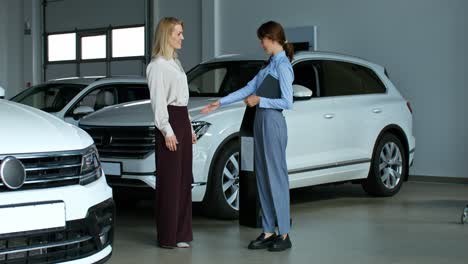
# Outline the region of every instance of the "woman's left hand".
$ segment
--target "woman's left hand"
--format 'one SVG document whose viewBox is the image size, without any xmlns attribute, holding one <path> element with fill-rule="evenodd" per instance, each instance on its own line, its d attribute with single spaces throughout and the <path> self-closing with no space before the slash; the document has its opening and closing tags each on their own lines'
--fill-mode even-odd
<svg viewBox="0 0 468 264">
<path fill-rule="evenodd" d="M 195 133 L 193 131 L 192 134 L 192 144 L 196 144 L 197 142 L 197 137 Z"/>
<path fill-rule="evenodd" d="M 250 107 L 253 107 L 260 103 L 260 97 L 255 95 L 252 95 L 248 97 L 243 101 Z"/>
</svg>

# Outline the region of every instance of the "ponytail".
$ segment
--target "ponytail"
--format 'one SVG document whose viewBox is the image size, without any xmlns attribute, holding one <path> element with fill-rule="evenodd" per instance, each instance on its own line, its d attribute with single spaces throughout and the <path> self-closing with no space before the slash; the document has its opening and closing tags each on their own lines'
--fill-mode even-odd
<svg viewBox="0 0 468 264">
<path fill-rule="evenodd" d="M 290 43 L 286 41 L 283 45 L 283 49 L 284 49 L 286 54 L 289 59 L 290 63 L 293 60 L 294 56 L 294 48 L 293 44 Z"/>
</svg>

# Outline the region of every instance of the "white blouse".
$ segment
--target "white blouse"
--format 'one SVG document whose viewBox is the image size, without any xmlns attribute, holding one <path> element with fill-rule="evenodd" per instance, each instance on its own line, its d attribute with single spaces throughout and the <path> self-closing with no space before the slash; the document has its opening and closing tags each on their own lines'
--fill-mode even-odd
<svg viewBox="0 0 468 264">
<path fill-rule="evenodd" d="M 161 132 L 166 137 L 174 135 L 173 130 L 169 122 L 169 116 L 167 108 L 168 105 L 179 106 L 188 106 L 189 92 L 188 88 L 187 77 L 180 63 L 177 59 L 167 59 L 161 56 L 158 56 L 151 61 L 147 67 L 146 71 L 150 95 L 151 103 L 154 115 L 155 125 Z"/>
</svg>

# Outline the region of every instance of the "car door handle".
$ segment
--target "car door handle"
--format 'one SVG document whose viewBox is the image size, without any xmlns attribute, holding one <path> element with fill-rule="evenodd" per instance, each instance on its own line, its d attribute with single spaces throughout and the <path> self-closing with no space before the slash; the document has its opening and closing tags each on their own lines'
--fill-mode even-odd
<svg viewBox="0 0 468 264">
<path fill-rule="evenodd" d="M 375 108 L 371 111 L 376 114 L 381 113 L 382 113 L 382 109 L 378 108 Z"/>
<path fill-rule="evenodd" d="M 327 113 L 329 114 L 325 114 L 324 117 L 326 119 L 331 119 L 335 117 L 335 115 L 331 113 Z"/>
</svg>

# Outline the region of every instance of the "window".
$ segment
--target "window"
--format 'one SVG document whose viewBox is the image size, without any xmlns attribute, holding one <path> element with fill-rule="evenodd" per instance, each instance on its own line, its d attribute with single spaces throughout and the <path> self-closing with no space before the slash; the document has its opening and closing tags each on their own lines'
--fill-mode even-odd
<svg viewBox="0 0 468 264">
<path fill-rule="evenodd" d="M 149 90 L 147 85 L 120 85 L 122 86 L 118 86 L 118 95 L 119 103 L 129 102 L 134 101 L 148 99 L 150 98 Z"/>
<path fill-rule="evenodd" d="M 145 46 L 144 42 L 145 40 L 145 27 L 124 28 L 112 30 L 112 57 L 115 58 L 123 57 L 144 56 L 145 54 L 144 50 Z"/>
<path fill-rule="evenodd" d="M 321 96 L 332 96 L 353 95 L 366 94 L 385 93 L 386 90 L 384 85 L 379 79 L 374 72 L 367 68 L 350 63 L 334 61 L 323 61 L 323 88 L 321 92 Z"/>
<path fill-rule="evenodd" d="M 201 95 L 218 94 L 219 90 L 221 89 L 221 85 L 226 75 L 227 71 L 226 67 L 220 67 L 218 68 L 207 69 L 199 74 L 189 82 L 189 90 L 191 94 L 197 95 Z"/>
<path fill-rule="evenodd" d="M 85 36 L 81 38 L 81 59 L 85 60 L 88 59 L 99 59 L 106 58 L 106 35 L 98 35 L 96 36 Z"/>
<path fill-rule="evenodd" d="M 386 89 L 384 85 L 377 75 L 371 70 L 367 68 L 360 66 L 356 66 L 356 74 L 358 74 L 361 78 L 364 84 L 364 88 L 367 94 L 368 93 L 385 93 Z"/>
<path fill-rule="evenodd" d="M 314 97 L 319 96 L 318 81 L 318 77 L 319 77 L 317 68 L 319 63 L 315 61 L 305 61 L 297 63 L 293 66 L 294 74 L 295 80 L 294 78 L 293 84 L 301 85 L 309 89 L 313 92 L 312 96 Z"/>
<path fill-rule="evenodd" d="M 76 60 L 76 33 L 67 33 L 65 34 L 56 34 L 48 36 L 48 47 L 47 51 L 48 53 L 48 61 L 52 62 L 53 61 L 59 61 Z"/>
<path fill-rule="evenodd" d="M 67 116 L 71 114 L 73 110 L 80 106 L 88 106 L 92 108 L 96 111 L 105 107 L 116 104 L 134 101 L 139 100 L 150 99 L 148 86 L 144 84 L 117 84 L 119 85 L 107 86 L 103 86 L 96 89 L 92 91 L 79 101 L 67 115 Z"/>
<path fill-rule="evenodd" d="M 145 49 L 145 38 L 147 39 L 144 25 L 135 25 L 115 28 L 111 25 L 104 28 L 99 28 L 77 29 L 67 32 L 48 32 L 45 39 L 44 52 L 46 54 L 45 65 L 50 67 L 45 67 L 43 79 L 49 79 L 74 76 L 117 75 L 144 75 L 147 56 L 150 49 Z"/>
<path fill-rule="evenodd" d="M 11 99 L 13 101 L 34 107 L 42 110 L 48 112 L 59 112 L 67 104 L 82 90 L 86 87 L 85 85 L 71 84 L 48 84 L 46 85 L 36 86 L 28 89 Z"/>
<path fill-rule="evenodd" d="M 248 82 L 254 78 L 261 68 L 264 62 L 241 62 L 239 63 L 233 63 L 229 69 L 228 77 L 220 94 L 220 96 L 224 96 L 239 89 L 244 87 Z"/>
<path fill-rule="evenodd" d="M 78 103 L 72 110 L 79 106 L 88 106 L 92 108 L 96 111 L 105 107 L 113 105 L 118 103 L 117 100 L 117 92 L 114 87 L 104 86 L 94 90 L 89 93 L 81 100 Z"/>
<path fill-rule="evenodd" d="M 190 95 L 193 96 L 214 96 L 219 97 L 224 96 L 245 86 L 258 72 L 263 64 L 263 61 L 253 61 L 251 62 L 221 63 L 217 63 L 206 65 L 202 65 L 198 66 L 189 72 L 188 75 Z"/>
</svg>

